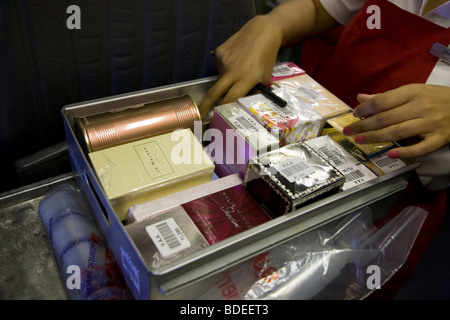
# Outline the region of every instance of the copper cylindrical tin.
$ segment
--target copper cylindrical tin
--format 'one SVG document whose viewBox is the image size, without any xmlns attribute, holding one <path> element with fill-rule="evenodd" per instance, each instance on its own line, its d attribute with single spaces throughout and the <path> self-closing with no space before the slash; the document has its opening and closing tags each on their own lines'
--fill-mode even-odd
<svg viewBox="0 0 450 320">
<path fill-rule="evenodd" d="M 112 111 L 100 114 L 77 118 L 75 124 L 80 141 L 87 152 L 91 152 L 100 150 L 121 144 L 166 133 L 173 131 L 179 128 L 189 128 L 194 131 L 194 121 L 200 121 L 200 114 L 197 106 L 190 96 L 185 95 L 179 97 L 142 104 L 125 108 L 118 111 Z"/>
</svg>

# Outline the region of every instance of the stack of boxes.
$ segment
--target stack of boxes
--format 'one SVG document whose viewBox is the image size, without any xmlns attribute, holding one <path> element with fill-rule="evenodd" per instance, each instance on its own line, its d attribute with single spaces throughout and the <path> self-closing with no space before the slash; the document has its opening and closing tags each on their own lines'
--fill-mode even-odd
<svg viewBox="0 0 450 320">
<path fill-rule="evenodd" d="M 215 107 L 212 121 L 201 142 L 190 129 L 183 129 L 89 153 L 91 164 L 104 190 L 124 228 L 141 253 L 149 269 L 155 270 L 178 259 L 290 212 L 314 201 L 373 179 L 387 172 L 385 152 L 393 143 L 370 155 L 363 149 L 363 158 L 359 158 L 347 147 L 352 141 L 342 135 L 338 125 L 352 117 L 351 109 L 292 62 L 276 65 L 270 84 L 274 93 L 289 103 L 283 108 L 260 94 L 243 97 L 236 102 Z"/>
</svg>

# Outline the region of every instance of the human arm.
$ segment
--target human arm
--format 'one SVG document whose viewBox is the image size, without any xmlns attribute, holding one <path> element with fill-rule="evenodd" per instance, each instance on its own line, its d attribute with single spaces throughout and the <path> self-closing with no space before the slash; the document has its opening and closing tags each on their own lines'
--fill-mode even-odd
<svg viewBox="0 0 450 320">
<path fill-rule="evenodd" d="M 397 141 L 418 136 L 424 138 L 419 142 L 411 145 L 393 149 L 388 152 L 388 156 L 396 158 L 411 158 L 420 157 L 431 153 L 450 143 L 450 87 L 424 84 L 409 84 L 377 95 L 357 95 L 360 105 L 355 108 L 354 114 L 364 119 L 344 128 L 344 134 L 353 135 L 358 143 L 371 143 L 391 141 Z"/>
<path fill-rule="evenodd" d="M 216 49 L 215 53 L 220 77 L 207 93 L 199 107 L 201 115 L 205 116 L 216 101 L 222 98 L 222 104 L 234 101 L 238 98 L 244 96 L 259 82 L 266 84 L 269 80 L 280 48 L 295 44 L 308 37 L 322 33 L 335 27 L 337 23 L 325 10 L 318 0 L 291 0 L 278 6 L 267 14 L 257 16 L 249 21 L 236 33 Z"/>
</svg>

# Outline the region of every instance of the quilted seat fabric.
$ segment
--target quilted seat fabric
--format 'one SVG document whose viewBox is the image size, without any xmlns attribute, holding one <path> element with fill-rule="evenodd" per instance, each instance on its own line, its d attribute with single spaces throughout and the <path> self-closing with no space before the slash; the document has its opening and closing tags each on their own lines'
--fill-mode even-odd
<svg viewBox="0 0 450 320">
<path fill-rule="evenodd" d="M 68 104 L 215 75 L 217 71 L 214 58 L 210 53 L 236 31 L 256 13 L 254 0 L 166 0 L 162 1 L 144 0 L 76 0 L 72 1 L 52 0 L 2 0 L 0 4 L 0 148 L 1 157 L 0 165 L 3 182 L 16 179 L 12 173 L 14 161 L 48 146 L 65 140 L 60 108 Z M 80 10 L 80 29 L 69 29 L 65 23 L 74 15 L 66 9 L 71 5 L 77 5 Z"/>
</svg>

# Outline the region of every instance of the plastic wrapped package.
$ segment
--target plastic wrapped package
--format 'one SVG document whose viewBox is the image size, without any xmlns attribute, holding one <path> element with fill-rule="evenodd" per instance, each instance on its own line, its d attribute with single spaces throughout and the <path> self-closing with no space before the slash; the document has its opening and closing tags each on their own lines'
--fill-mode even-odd
<svg viewBox="0 0 450 320">
<path fill-rule="evenodd" d="M 276 217 L 292 211 L 302 206 L 340 191 L 345 181 L 345 178 L 342 173 L 305 143 L 300 142 L 287 145 L 277 150 L 269 152 L 260 156 L 251 158 L 248 165 L 244 181 L 245 188 L 272 217 Z"/>
<path fill-rule="evenodd" d="M 129 224 L 142 221 L 163 213 L 174 209 L 183 204 L 188 202 L 222 190 L 242 184 L 242 179 L 237 174 L 233 174 L 221 178 L 215 179 L 209 182 L 184 190 L 175 193 L 170 195 L 130 207 L 127 220 L 127 224 Z"/>
<path fill-rule="evenodd" d="M 273 67 L 272 74 L 270 81 L 270 85 L 273 86 L 271 87 L 276 86 L 276 82 L 279 81 L 293 77 L 305 74 L 305 71 L 295 64 L 296 63 L 290 62 L 280 62 L 282 63 L 278 63 Z"/>
<path fill-rule="evenodd" d="M 230 103 L 215 107 L 211 128 L 204 133 L 211 133 L 210 139 L 212 142 L 206 147 L 216 166 L 215 170 L 221 177 L 229 173 L 238 173 L 243 179 L 249 157 L 261 154 L 279 147 L 279 140 L 273 136 L 258 122 L 237 103 Z"/>
<path fill-rule="evenodd" d="M 297 97 L 289 90 L 285 88 L 280 88 L 272 91 L 288 103 L 284 108 L 279 106 L 261 94 L 252 95 L 238 99 L 238 103 L 248 112 L 273 135 L 279 138 L 280 146 L 283 146 L 292 143 L 304 141 L 318 136 L 322 119 L 320 115 L 309 105 Z"/>
<path fill-rule="evenodd" d="M 347 126 L 362 119 L 356 117 L 351 113 L 347 113 L 345 114 L 332 119 L 327 120 L 328 124 L 329 124 L 342 136 L 346 138 L 344 139 L 336 135 L 332 135 L 333 139 L 339 139 L 341 144 L 351 153 L 355 156 L 362 160 L 366 160 L 377 155 L 384 153 L 395 146 L 392 142 L 379 143 L 365 144 L 358 144 L 352 136 L 343 136 L 343 129 Z"/>
<path fill-rule="evenodd" d="M 146 220 L 127 225 L 124 228 L 138 249 L 147 265 L 148 269 L 154 271 L 177 260 L 181 257 L 185 256 L 210 246 L 182 207 L 178 207 L 170 211 L 155 216 Z"/>
<path fill-rule="evenodd" d="M 327 136 L 331 138 L 335 142 L 354 157 L 359 160 L 368 168 L 378 176 L 381 176 L 418 162 L 418 160 L 414 158 L 408 159 L 401 159 L 391 158 L 387 155 L 386 151 L 390 149 L 384 150 L 380 153 L 378 153 L 367 158 L 359 148 L 354 144 L 348 140 L 346 136 L 341 133 L 336 131 L 330 132 Z"/>
<path fill-rule="evenodd" d="M 344 300 L 364 299 L 390 279 L 404 263 L 428 213 L 419 207 L 407 207 L 386 225 L 379 229 L 373 225 L 371 209 L 367 207 L 350 214 L 335 227 L 315 230 L 295 238 L 233 268 L 199 299 L 305 299 Z M 222 291 L 231 289 L 233 294 L 224 296 Z"/>
<path fill-rule="evenodd" d="M 339 170 L 344 174 L 346 180 L 342 188 L 344 190 L 351 188 L 360 184 L 372 180 L 378 176 L 374 173 L 361 162 L 347 152 L 336 142 L 327 135 L 323 136 L 312 139 L 305 142 L 307 144 L 322 156 L 329 161 Z"/>
<path fill-rule="evenodd" d="M 322 119 L 322 127 L 324 126 L 327 120 L 345 113 L 351 111 L 351 108 L 307 74 L 304 74 L 275 81 L 274 84 L 277 87 L 289 88 L 293 94 L 297 96 L 305 102 L 311 105 L 317 113 L 321 115 Z"/>
<path fill-rule="evenodd" d="M 65 184 L 55 189 L 40 201 L 38 209 L 43 225 L 48 237 L 68 295 L 71 299 L 79 300 L 132 299 L 116 261 L 103 240 L 103 236 L 96 223 L 81 191 L 71 184 Z"/>
<path fill-rule="evenodd" d="M 181 129 L 173 132 L 132 142 L 90 153 L 89 158 L 105 192 L 112 205 L 119 220 L 126 220 L 129 208 L 136 204 L 143 203 L 211 181 L 214 169 L 214 164 L 190 129 Z"/>
</svg>

